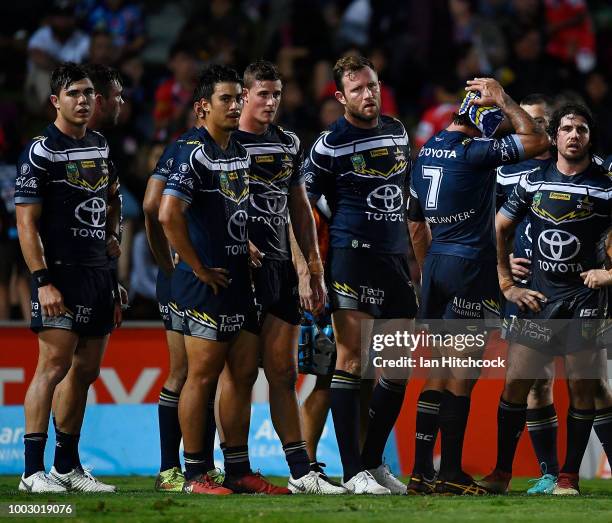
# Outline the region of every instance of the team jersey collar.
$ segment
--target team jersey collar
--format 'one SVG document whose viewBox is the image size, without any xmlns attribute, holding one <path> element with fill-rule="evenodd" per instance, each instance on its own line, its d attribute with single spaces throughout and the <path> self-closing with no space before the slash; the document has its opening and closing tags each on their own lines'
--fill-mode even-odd
<svg viewBox="0 0 612 523">
<path fill-rule="evenodd" d="M 69 141 L 74 143 L 81 144 L 88 138 L 89 134 L 89 129 L 86 129 L 85 134 L 82 138 L 77 139 L 70 136 L 62 132 L 55 124 L 56 123 L 52 123 L 48 125 L 47 130 L 50 137 Z"/>
<path fill-rule="evenodd" d="M 357 127 L 353 125 L 343 115 L 332 125 L 339 130 L 348 130 L 352 133 L 370 134 L 378 132 L 382 128 L 383 124 L 382 115 L 379 115 L 378 120 L 377 126 L 369 129 L 365 129 Z"/>
</svg>

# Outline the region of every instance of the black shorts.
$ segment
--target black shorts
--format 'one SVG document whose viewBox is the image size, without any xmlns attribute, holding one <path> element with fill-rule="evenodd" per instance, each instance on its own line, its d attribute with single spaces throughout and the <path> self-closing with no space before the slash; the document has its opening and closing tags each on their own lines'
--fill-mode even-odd
<svg viewBox="0 0 612 523">
<path fill-rule="evenodd" d="M 607 312 L 607 290 L 597 291 L 585 288 L 578 289 L 575 295 L 563 299 L 551 301 L 542 304 L 541 312 L 520 311 L 510 324 L 507 334 L 508 340 L 551 355 L 564 355 L 587 350 L 599 350 L 602 346 L 601 332 Z"/>
<path fill-rule="evenodd" d="M 179 310 L 184 314 L 182 323 L 184 335 L 215 341 L 228 342 L 244 328 L 252 332 L 257 328 L 257 316 L 249 274 L 246 270 L 240 275 L 232 276 L 232 281 L 227 288 L 220 288 L 218 294 L 214 294 L 212 287 L 201 282 L 192 272 L 177 268 L 173 273 L 171 285 L 173 295 L 176 299 Z"/>
<path fill-rule="evenodd" d="M 451 255 L 433 254 L 426 257 L 423 269 L 419 318 L 424 319 L 470 320 L 483 320 L 490 316 L 499 317 L 500 311 L 499 288 L 495 261 L 479 261 Z"/>
<path fill-rule="evenodd" d="M 291 260 L 269 260 L 263 259 L 261 268 L 252 269 L 252 275 L 258 318 L 258 330 L 254 334 L 259 334 L 266 315 L 271 314 L 292 325 L 299 325 L 301 318 L 298 289 L 298 278 Z"/>
<path fill-rule="evenodd" d="M 174 299 L 172 299 L 171 286 L 171 279 L 167 277 L 162 270 L 159 269 L 156 284 L 156 294 L 160 315 L 166 330 L 183 333 L 182 322 L 182 316 Z M 175 311 L 173 315 L 172 311 Z"/>
<path fill-rule="evenodd" d="M 85 337 L 97 337 L 107 335 L 113 330 L 114 322 L 114 280 L 108 267 L 91 267 L 60 265 L 52 265 L 50 269 L 50 281 L 61 292 L 67 312 L 61 316 L 51 318 L 43 315 L 38 298 L 38 290 L 32 278 L 31 291 L 32 308 L 31 329 L 37 333 L 46 328 L 55 328 L 71 330 Z"/>
<path fill-rule="evenodd" d="M 377 319 L 414 318 L 417 310 L 417 302 L 409 272 L 407 256 L 399 254 L 379 254 L 362 249 L 333 248 L 329 250 L 327 265 L 328 290 L 332 312 L 340 309 L 361 311 Z"/>
</svg>

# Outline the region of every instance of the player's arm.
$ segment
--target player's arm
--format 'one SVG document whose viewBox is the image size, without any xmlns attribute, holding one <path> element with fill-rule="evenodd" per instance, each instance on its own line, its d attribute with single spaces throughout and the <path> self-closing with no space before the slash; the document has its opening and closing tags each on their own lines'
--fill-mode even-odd
<svg viewBox="0 0 612 523">
<path fill-rule="evenodd" d="M 290 209 L 291 229 L 300 252 L 302 254 L 309 273 L 310 287 L 312 294 L 310 298 L 306 298 L 302 304 L 304 308 L 316 314 L 321 311 L 325 304 L 326 293 L 324 280 L 323 267 L 318 246 L 315 221 L 304 183 L 290 185 Z M 291 252 L 296 250 L 294 245 Z"/>
<path fill-rule="evenodd" d="M 612 269 L 591 269 L 580 274 L 584 281 L 584 285 L 592 289 L 598 289 L 605 286 L 612 286 Z M 604 245 L 607 260 L 612 260 L 612 229 L 607 232 Z"/>
<path fill-rule="evenodd" d="M 512 273 L 509 256 L 512 251 L 512 239 L 517 225 L 524 217 L 529 207 L 524 190 L 521 184 L 517 184 L 511 196 L 497 214 L 495 219 L 498 277 L 500 289 L 507 300 L 517 304 L 521 310 L 528 308 L 534 311 L 541 311 L 540 302 L 545 302 L 547 297 L 536 291 L 516 286 Z"/>
<path fill-rule="evenodd" d="M 119 191 L 119 184 L 116 180 L 109 188 L 107 206 L 106 227 L 106 237 L 107 253 L 110 257 L 115 258 L 119 257 L 121 253 L 120 242 L 120 233 L 122 214 L 122 203 Z"/>
<path fill-rule="evenodd" d="M 170 247 L 162 226 L 159 220 L 160 205 L 162 197 L 162 193 L 166 185 L 166 181 L 151 176 L 148 181 L 143 202 L 143 210 L 145 221 L 145 229 L 149 245 L 153 255 L 159 267 L 166 275 L 170 275 L 174 268 Z"/>
<path fill-rule="evenodd" d="M 229 271 L 223 268 L 209 268 L 204 266 L 200 260 L 190 239 L 185 213 L 189 205 L 186 201 L 176 196 L 164 194 L 161 200 L 159 215 L 159 221 L 168 240 L 183 261 L 192 268 L 194 274 L 204 283 L 211 286 L 216 296 L 219 287 L 227 287 L 229 283 L 228 275 Z"/>
<path fill-rule="evenodd" d="M 60 316 L 65 313 L 65 309 L 62 294 L 50 281 L 50 277 L 44 256 L 44 250 L 39 231 L 39 222 L 42 211 L 42 203 L 21 204 L 16 203 L 16 220 L 20 246 L 26 263 L 35 280 L 38 287 L 38 293 L 43 315 L 50 317 Z"/>
<path fill-rule="evenodd" d="M 432 239 L 431 232 L 426 220 L 416 193 L 413 188 L 410 188 L 410 196 L 408 204 L 408 229 L 415 257 L 420 270 L 422 271 L 427 252 L 431 244 Z"/>
<path fill-rule="evenodd" d="M 497 105 L 507 118 L 514 129 L 514 133 L 520 141 L 523 151 L 521 155 L 521 159 L 533 158 L 547 151 L 550 146 L 550 141 L 547 133 L 539 128 L 531 116 L 505 92 L 503 88 L 496 80 L 489 78 L 476 78 L 467 82 L 466 91 L 477 91 L 481 94 L 480 98 L 472 100 L 472 105 L 485 106 Z"/>
</svg>

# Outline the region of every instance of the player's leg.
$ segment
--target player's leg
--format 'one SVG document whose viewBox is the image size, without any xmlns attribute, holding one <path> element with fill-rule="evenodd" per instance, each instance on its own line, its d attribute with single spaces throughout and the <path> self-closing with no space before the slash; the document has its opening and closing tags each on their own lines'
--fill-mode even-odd
<svg viewBox="0 0 612 523">
<path fill-rule="evenodd" d="M 179 398 L 179 419 L 183 438 L 185 467 L 185 478 L 184 491 L 193 493 L 214 494 L 228 494 L 232 492 L 213 483 L 207 475 L 208 467 L 204 445 L 204 437 L 207 420 L 207 408 L 209 400 L 213 396 L 217 381 L 224 366 L 229 343 L 224 341 L 215 341 L 190 335 L 186 335 L 184 339 L 188 366 L 187 377 Z"/>
<path fill-rule="evenodd" d="M 158 418 L 160 441 L 160 472 L 157 477 L 155 486 L 156 490 L 169 491 L 181 491 L 184 480 L 182 472 L 179 451 L 182 435 L 178 415 L 178 405 L 180 394 L 187 376 L 187 361 L 184 344 L 183 333 L 172 330 L 166 330 L 166 337 L 169 354 L 169 371 L 160 393 L 158 403 Z"/>
<path fill-rule="evenodd" d="M 612 468 L 612 391 L 610 387 L 606 368 L 605 376 L 603 376 L 596 391 L 595 402 L 596 413 L 593 427 L 603 447 L 610 465 Z"/>
<path fill-rule="evenodd" d="M 527 400 L 536 378 L 546 380 L 551 376 L 547 373 L 552 372 L 552 359 L 549 355 L 513 341 L 508 348 L 507 367 L 504 388 L 500 400 L 497 413 L 497 460 L 493 472 L 478 482 L 490 492 L 497 493 L 506 493 L 512 476 L 512 466 L 518 441 L 523 431 L 527 416 Z"/>
<path fill-rule="evenodd" d="M 554 377 L 549 379 L 537 379 L 531 389 L 527 401 L 527 427 L 531 442 L 535 452 L 542 475 L 526 492 L 529 494 L 551 493 L 559 471 L 557 451 L 557 439 L 558 421 L 553 399 L 553 391 Z M 547 372 L 550 376 L 554 376 L 554 364 L 552 362 Z"/>
<path fill-rule="evenodd" d="M 60 384 L 56 388 L 53 400 L 54 421 L 56 429 L 56 443 L 54 464 L 51 473 L 56 480 L 61 483 L 69 490 L 88 492 L 112 492 L 116 490 L 114 486 L 105 484 L 97 480 L 81 466 L 78 450 L 81 429 L 85 412 L 88 391 L 90 386 L 97 378 L 99 374 L 101 361 L 109 339 L 109 335 L 101 336 L 80 338 L 73 356 L 70 370 Z"/>
<path fill-rule="evenodd" d="M 55 328 L 42 329 L 38 334 L 39 342 L 39 355 L 36 369 L 27 391 L 24 401 L 25 427 L 24 443 L 25 447 L 25 470 L 18 489 L 34 492 L 51 492 L 66 491 L 65 487 L 60 485 L 45 474 L 44 459 L 44 451 L 47 438 L 48 424 L 54 390 L 68 372 L 78 340 L 78 335 L 70 330 Z"/>
<path fill-rule="evenodd" d="M 306 448 L 309 458 L 312 470 L 319 472 L 324 472 L 317 460 L 317 447 L 325 426 L 330 407 L 330 394 L 329 389 L 331 382 L 332 375 L 326 376 L 316 376 L 316 381 L 313 389 L 301 405 L 300 414 L 303 424 L 304 437 L 306 444 Z"/>
<path fill-rule="evenodd" d="M 244 476 L 252 473 L 249 459 L 248 446 L 248 436 L 250 424 L 251 399 L 253 386 L 258 376 L 259 348 L 259 338 L 255 334 L 243 330 L 228 351 L 226 365 L 219 379 L 217 396 L 218 400 L 218 414 L 220 429 L 223 435 L 222 446 L 225 463 L 225 484 L 229 485 Z"/>
</svg>

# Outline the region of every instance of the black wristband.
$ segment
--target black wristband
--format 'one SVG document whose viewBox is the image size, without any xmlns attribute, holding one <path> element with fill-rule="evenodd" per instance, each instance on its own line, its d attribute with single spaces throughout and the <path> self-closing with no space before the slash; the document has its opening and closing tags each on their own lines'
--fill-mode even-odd
<svg viewBox="0 0 612 523">
<path fill-rule="evenodd" d="M 33 272 L 32 275 L 36 284 L 38 288 L 43 287 L 51 283 L 49 270 L 45 268 L 46 269 L 41 269 Z"/>
</svg>

